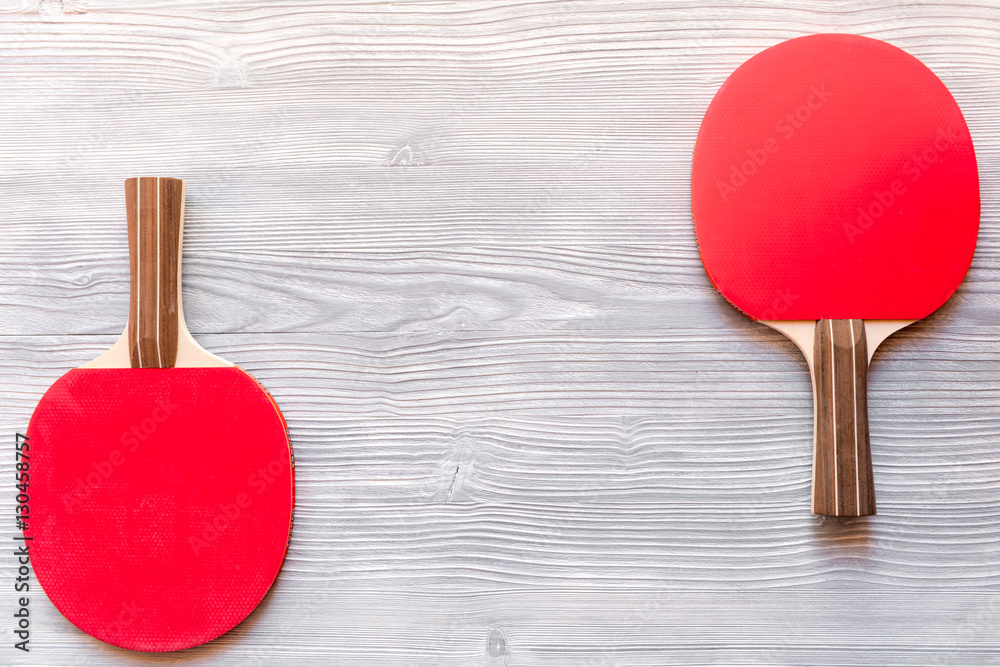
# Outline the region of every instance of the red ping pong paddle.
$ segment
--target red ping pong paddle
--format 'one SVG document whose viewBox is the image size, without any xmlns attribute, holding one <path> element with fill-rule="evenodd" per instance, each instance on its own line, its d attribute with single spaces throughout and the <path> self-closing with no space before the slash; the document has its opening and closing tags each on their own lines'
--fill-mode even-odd
<svg viewBox="0 0 1000 667">
<path fill-rule="evenodd" d="M 245 371 L 205 351 L 191 338 L 182 316 L 180 271 L 184 184 L 176 178 L 140 178 L 125 181 L 131 273 L 131 298 L 127 328 L 115 345 L 99 358 L 64 375 L 46 392 L 34 412 L 27 431 L 30 478 L 30 515 L 24 532 L 37 577 L 52 602 L 69 621 L 92 636 L 116 646 L 143 651 L 165 651 L 193 647 L 231 630 L 258 605 L 276 578 L 286 554 L 294 502 L 293 462 L 285 422 L 272 397 Z"/>
<path fill-rule="evenodd" d="M 867 418 L 866 371 L 876 347 L 891 333 L 933 312 L 955 292 L 971 263 L 978 231 L 980 207 L 977 166 L 970 134 L 958 106 L 942 82 L 916 58 L 884 42 L 854 35 L 822 34 L 793 39 L 764 50 L 740 66 L 723 84 L 705 114 L 694 149 L 692 176 L 692 212 L 703 265 L 714 287 L 741 312 L 788 335 L 804 353 L 812 375 L 814 399 L 813 513 L 831 515 L 870 515 L 876 512 Z"/>
</svg>

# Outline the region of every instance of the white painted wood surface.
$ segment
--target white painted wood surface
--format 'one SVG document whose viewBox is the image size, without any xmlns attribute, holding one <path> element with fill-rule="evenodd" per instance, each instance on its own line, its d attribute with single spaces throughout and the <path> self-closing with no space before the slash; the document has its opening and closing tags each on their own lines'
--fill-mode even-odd
<svg viewBox="0 0 1000 667">
<path fill-rule="evenodd" d="M 230 0 L 0 0 L 0 433 L 12 443 L 44 389 L 64 371 L 94 357 L 114 341 L 127 313 L 127 267 L 122 180 L 138 174 L 174 175 L 188 181 L 184 298 L 189 327 L 204 347 L 244 366 L 270 388 L 288 418 L 297 461 L 298 503 L 288 561 L 271 594 L 247 622 L 207 647 L 151 657 L 108 647 L 74 629 L 34 590 L 31 654 L 12 649 L 14 558 L 0 556 L 0 665 L 216 664 L 221 665 L 989 665 L 1000 659 L 1000 4 L 978 1 L 959 3 L 556 1 L 269 3 L 254 7 Z M 698 262 L 688 200 L 689 160 L 700 117 L 726 75 L 753 53 L 784 39 L 821 31 L 854 32 L 890 41 L 919 57 L 947 83 L 963 108 L 977 145 L 984 212 L 979 247 L 967 280 L 944 309 L 890 338 L 875 356 L 870 377 L 871 434 L 880 514 L 869 520 L 831 520 L 809 514 L 812 413 L 808 371 L 798 351 L 781 334 L 746 320 L 714 294 Z M 11 478 L 14 448 L 5 446 L 0 477 Z"/>
</svg>

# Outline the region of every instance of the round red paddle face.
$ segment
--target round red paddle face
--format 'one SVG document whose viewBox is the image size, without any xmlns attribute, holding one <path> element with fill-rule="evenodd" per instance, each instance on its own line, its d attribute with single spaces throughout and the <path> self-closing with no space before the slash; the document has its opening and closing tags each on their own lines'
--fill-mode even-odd
<svg viewBox="0 0 1000 667">
<path fill-rule="evenodd" d="M 943 83 L 917 59 L 887 43 L 854 35 L 822 34 L 794 39 L 767 49 L 747 61 L 728 78 L 708 108 L 695 145 L 692 178 L 692 209 L 702 260 L 712 283 L 733 305 L 752 318 L 764 320 L 867 319 L 921 319 L 936 309 L 956 290 L 970 265 L 976 241 L 980 209 L 978 175 L 972 143 L 963 115 Z"/>
<path fill-rule="evenodd" d="M 92 636 L 121 647 L 144 651 L 164 651 L 192 647 L 221 635 L 243 620 L 261 601 L 277 575 L 286 553 L 293 507 L 293 477 L 291 453 L 284 420 L 270 396 L 244 370 L 233 368 L 75 369 L 51 386 L 37 407 L 28 428 L 30 472 L 30 516 L 25 534 L 36 574 L 47 595 L 68 620 Z"/>
</svg>

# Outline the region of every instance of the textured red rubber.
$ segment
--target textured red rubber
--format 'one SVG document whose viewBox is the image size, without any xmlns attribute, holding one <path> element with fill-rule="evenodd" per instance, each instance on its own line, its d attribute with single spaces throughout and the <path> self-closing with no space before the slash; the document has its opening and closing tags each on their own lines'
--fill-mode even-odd
<svg viewBox="0 0 1000 667">
<path fill-rule="evenodd" d="M 943 304 L 960 284 L 970 264 L 976 243 L 980 210 L 978 174 L 971 136 L 958 105 L 938 77 L 912 55 L 884 42 L 854 35 L 822 34 L 793 39 L 769 48 L 746 61 L 723 84 L 706 112 L 695 146 L 692 174 L 692 209 L 702 261 L 713 284 L 734 306 L 752 318 L 765 320 L 866 319 L 921 319 Z"/>
<path fill-rule="evenodd" d="M 227 632 L 247 616 L 263 598 L 276 577 L 286 553 L 293 511 L 293 464 L 284 419 L 271 398 L 250 375 L 236 367 L 218 368 L 121 369 L 73 369 L 45 393 L 28 425 L 31 511 L 25 536 L 30 538 L 31 561 L 43 589 L 65 617 L 85 632 L 113 645 L 141 651 L 164 651 L 193 647 Z"/>
</svg>

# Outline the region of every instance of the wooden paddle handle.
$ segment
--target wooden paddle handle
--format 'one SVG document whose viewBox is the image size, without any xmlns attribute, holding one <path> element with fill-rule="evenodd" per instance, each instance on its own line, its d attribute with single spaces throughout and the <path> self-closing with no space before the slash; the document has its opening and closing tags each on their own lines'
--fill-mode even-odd
<svg viewBox="0 0 1000 667">
<path fill-rule="evenodd" d="M 814 456 L 813 513 L 840 516 L 875 515 L 876 509 L 867 415 L 867 387 L 868 353 L 864 321 L 859 319 L 817 320 L 814 335 L 814 399 L 816 403 Z"/>
<path fill-rule="evenodd" d="M 131 277 L 128 334 L 131 368 L 172 368 L 176 361 L 179 331 L 180 285 L 179 277 L 184 198 L 184 182 L 179 179 L 160 177 L 127 178 L 125 186 Z"/>
</svg>

